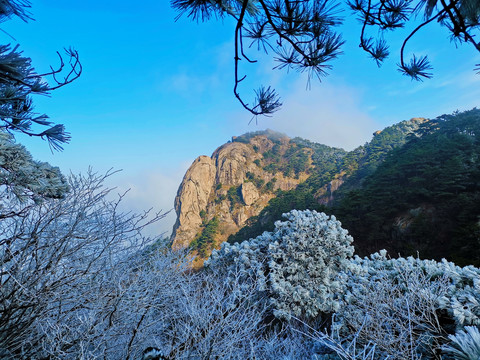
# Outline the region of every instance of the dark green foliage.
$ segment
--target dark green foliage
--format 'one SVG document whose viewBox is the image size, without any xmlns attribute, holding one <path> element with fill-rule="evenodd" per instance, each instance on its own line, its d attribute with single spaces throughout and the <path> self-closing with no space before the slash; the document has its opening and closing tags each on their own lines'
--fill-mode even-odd
<svg viewBox="0 0 480 360">
<path fill-rule="evenodd" d="M 278 165 L 275 163 L 273 162 L 269 164 L 264 167 L 264 170 L 273 174 L 274 173 L 278 171 Z"/>
<path fill-rule="evenodd" d="M 263 187 L 265 183 L 265 180 L 257 177 L 252 173 L 251 172 L 247 172 L 246 175 L 247 179 L 244 181 L 254 183 L 257 188 L 261 190 L 263 190 Z"/>
<path fill-rule="evenodd" d="M 238 142 L 242 143 L 247 144 L 249 143 L 249 139 L 244 136 L 240 136 L 235 138 L 234 139 L 233 137 L 232 142 Z"/>
<path fill-rule="evenodd" d="M 261 161 L 258 159 L 256 159 L 252 162 L 255 164 L 259 167 L 261 167 Z"/>
<path fill-rule="evenodd" d="M 215 217 L 206 223 L 204 219 L 203 227 L 202 231 L 195 238 L 190 244 L 190 248 L 197 251 L 200 256 L 204 258 L 207 256 L 207 252 L 213 249 L 216 233 L 217 235 L 219 222 L 217 217 Z"/>
<path fill-rule="evenodd" d="M 247 224 L 238 232 L 230 236 L 227 241 L 230 243 L 240 242 L 257 236 L 261 234 L 265 231 L 273 231 L 274 227 L 274 222 L 282 218 L 282 214 L 287 212 L 292 209 L 303 210 L 309 209 L 312 210 L 323 211 L 325 208 L 316 201 L 310 188 L 305 183 L 298 185 L 297 189 L 289 191 L 280 191 L 275 198 L 271 199 L 267 207 L 262 210 L 258 216 L 252 217 L 247 220 Z"/>
<path fill-rule="evenodd" d="M 314 143 L 304 139 L 299 138 L 295 138 L 291 141 L 301 148 L 309 148 L 313 150 L 312 157 L 312 165 L 316 168 L 308 171 L 311 175 L 306 181 L 309 187 L 314 192 L 328 182 L 332 180 L 336 173 L 340 172 L 345 160 L 344 160 L 348 153 L 344 149 L 334 148 L 321 144 Z"/>
<path fill-rule="evenodd" d="M 263 154 L 264 159 L 272 161 L 280 161 L 281 159 L 280 146 L 277 142 L 270 150 L 268 150 L 265 152 Z"/>
<path fill-rule="evenodd" d="M 269 150 L 263 153 L 264 160 L 266 164 L 263 170 L 273 173 L 280 171 L 286 176 L 292 177 L 294 176 L 298 178 L 298 175 L 302 172 L 307 172 L 309 169 L 309 162 L 310 156 L 308 151 L 304 150 L 301 146 L 291 143 L 286 150 L 282 150 L 280 144 L 276 144 Z"/>
<path fill-rule="evenodd" d="M 344 150 L 339 148 L 333 148 L 326 145 L 315 143 L 308 140 L 296 137 L 297 138 L 292 139 L 292 143 L 295 143 L 299 149 L 308 148 L 313 149 L 312 158 L 312 164 L 320 168 L 324 168 L 327 164 L 332 163 L 337 163 L 348 153 Z"/>
<path fill-rule="evenodd" d="M 419 129 L 428 122 L 423 122 L 420 120 L 415 120 L 411 121 L 403 121 L 374 134 L 373 139 L 368 143 L 355 149 L 347 154 L 343 158 L 342 170 L 348 178 L 340 191 L 335 195 L 340 198 L 344 192 L 361 187 L 364 179 L 374 173 L 377 167 L 382 163 L 389 152 L 404 145 L 411 136 L 416 137 L 414 134 L 418 134 Z"/>
<path fill-rule="evenodd" d="M 220 183 L 219 182 L 216 186 L 215 190 L 220 190 L 222 188 L 222 184 Z"/>
<path fill-rule="evenodd" d="M 294 138 L 288 145 L 288 147 L 281 147 L 280 144 L 276 144 L 269 150 L 263 153 L 264 161 L 264 170 L 273 173 L 282 172 L 284 176 L 299 178 L 300 173 L 314 174 L 324 169 L 326 173 L 336 168 L 336 166 L 341 160 L 346 153 L 344 150 L 313 143 L 299 138 Z M 310 166 L 310 161 L 316 169 Z"/>
<path fill-rule="evenodd" d="M 243 204 L 241 193 L 241 186 L 235 187 L 236 186 L 231 186 L 233 187 L 230 187 L 227 193 L 227 197 L 230 202 L 230 206 L 232 211 L 236 204 Z"/>
<path fill-rule="evenodd" d="M 309 169 L 309 153 L 299 146 L 292 147 L 288 148 L 284 155 L 286 162 L 282 169 L 284 176 L 291 176 L 295 175 L 296 179 L 301 172 L 307 172 Z"/>
<path fill-rule="evenodd" d="M 271 191 L 269 192 L 273 191 L 274 187 L 275 184 L 277 180 L 276 178 L 272 178 L 272 180 L 270 180 L 265 186 L 265 190 L 267 191 Z"/>
<path fill-rule="evenodd" d="M 217 204 L 221 202 L 227 198 L 226 195 L 222 194 L 220 195 L 218 195 L 215 199 L 215 203 Z"/>
<path fill-rule="evenodd" d="M 366 178 L 361 189 L 346 191 L 332 210 L 354 237 L 357 250 L 363 255 L 385 247 L 393 254 L 400 252 L 403 256 L 414 255 L 419 251 L 420 256 L 437 259 L 444 257 L 461 265 L 471 264 L 480 265 L 480 229 L 479 225 L 480 205 L 480 143 L 477 136 L 480 131 L 480 110 L 475 109 L 463 113 L 439 117 L 434 121 L 427 123 L 420 128 L 421 137 L 411 136 L 404 146 L 390 151 L 381 165 L 370 175 Z"/>
<path fill-rule="evenodd" d="M 261 189 L 265 183 L 265 180 L 259 178 L 255 178 L 254 181 L 255 184 L 257 188 Z"/>
</svg>

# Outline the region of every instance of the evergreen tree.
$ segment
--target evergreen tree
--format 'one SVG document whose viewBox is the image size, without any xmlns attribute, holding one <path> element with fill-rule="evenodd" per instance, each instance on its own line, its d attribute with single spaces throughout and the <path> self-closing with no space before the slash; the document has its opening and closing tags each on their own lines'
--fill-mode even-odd
<svg viewBox="0 0 480 360">
<path fill-rule="evenodd" d="M 347 259 L 353 255 L 352 238 L 336 219 L 311 210 L 301 211 L 294 210 L 284 215 L 287 221 L 276 221 L 274 232 L 266 232 L 254 239 L 234 244 L 224 243 L 219 251 L 214 250 L 211 257 L 206 263 L 209 268 L 221 273 L 226 272 L 228 277 L 242 276 L 244 280 L 244 288 L 240 287 L 239 291 L 249 290 L 251 277 L 255 278 L 258 294 L 267 294 L 268 303 L 275 317 L 281 319 L 288 319 L 292 316 L 308 319 L 313 319 L 322 314 L 333 312 L 338 309 L 344 279 L 340 273 L 347 264 Z"/>
<path fill-rule="evenodd" d="M 47 95 L 52 91 L 72 82 L 80 76 L 82 69 L 77 51 L 70 49 L 65 50 L 68 60 L 68 65 L 58 51 L 60 65 L 43 74 L 38 74 L 32 66 L 30 58 L 23 56 L 18 45 L 0 44 L 0 131 L 9 133 L 20 132 L 26 135 L 40 137 L 48 141 L 52 149 L 62 150 L 62 144 L 68 142 L 70 137 L 62 124 L 55 124 L 48 120 L 48 115 L 35 113 L 31 95 Z M 3 22 L 15 16 L 25 21 L 32 19 L 28 11 L 30 4 L 28 0 L 7 0 L 0 2 L 0 22 Z M 52 84 L 48 84 L 44 79 L 50 76 Z M 48 127 L 42 131 L 35 128 L 38 126 Z"/>
<path fill-rule="evenodd" d="M 231 16 L 236 23 L 234 31 L 235 69 L 234 94 L 243 106 L 255 116 L 272 114 L 281 106 L 278 96 L 273 89 L 261 86 L 256 92 L 255 102 L 251 105 L 241 97 L 238 88 L 241 82 L 245 79 L 240 70 L 240 61 L 251 63 L 255 62 L 246 52 L 248 46 L 256 45 L 258 50 L 272 51 L 278 64 L 275 69 L 291 69 L 307 73 L 309 78 L 325 76 L 331 67 L 329 62 L 341 54 L 342 38 L 336 27 L 342 23 L 340 15 L 343 4 L 357 16 L 361 24 L 359 45 L 379 66 L 389 56 L 389 48 L 383 36 L 384 32 L 405 27 L 408 23 L 414 28 L 405 39 L 400 49 L 399 71 L 415 80 L 420 80 L 431 77 L 431 66 L 426 56 L 413 55 L 411 59 L 405 59 L 407 42 L 420 30 L 433 22 L 437 22 L 448 29 L 454 41 L 458 43 L 469 43 L 480 52 L 480 43 L 477 37 L 480 26 L 480 6 L 478 1 L 412 0 L 407 1 L 385 0 L 346 0 L 344 4 L 340 1 L 316 0 L 171 0 L 172 6 L 179 12 L 179 16 L 185 14 L 195 20 L 200 19 L 204 21 L 214 17 Z"/>
<path fill-rule="evenodd" d="M 56 198 L 62 198 L 69 189 L 67 182 L 57 167 L 53 167 L 47 163 L 34 161 L 29 153 L 24 146 L 14 143 L 14 139 L 11 135 L 0 130 L 0 221 L 7 218 L 18 216 L 25 212 L 29 208 L 35 204 L 47 199 Z"/>
</svg>

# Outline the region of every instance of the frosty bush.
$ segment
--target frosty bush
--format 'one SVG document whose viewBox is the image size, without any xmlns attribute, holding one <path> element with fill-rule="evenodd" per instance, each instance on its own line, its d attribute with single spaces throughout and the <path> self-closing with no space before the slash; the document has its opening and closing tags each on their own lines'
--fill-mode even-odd
<svg viewBox="0 0 480 360">
<path fill-rule="evenodd" d="M 412 359 L 433 354 L 446 339 L 447 333 L 455 330 L 450 324 L 459 329 L 466 325 L 478 324 L 480 313 L 479 301 L 480 297 L 480 269 L 470 266 L 462 268 L 446 261 L 438 262 L 431 260 L 423 260 L 411 257 L 407 258 L 387 259 L 385 250 L 365 258 L 353 257 L 346 273 L 348 279 L 345 292 L 344 303 L 337 314 L 346 337 L 356 336 L 359 342 L 365 344 L 373 342 L 377 345 L 377 354 L 400 359 Z"/>
<path fill-rule="evenodd" d="M 8 208 L 16 210 L 0 218 L 0 358 L 30 358 L 50 355 L 57 358 L 64 358 L 63 353 L 70 349 L 81 353 L 78 347 L 87 334 L 93 340 L 95 332 L 92 326 L 100 320 L 91 316 L 96 313 L 90 310 L 114 305 L 109 303 L 112 293 L 110 279 L 118 280 L 115 274 L 121 274 L 129 260 L 128 256 L 140 249 L 146 240 L 141 234 L 141 229 L 149 223 L 146 214 L 122 214 L 117 211 L 121 195 L 118 201 L 106 199 L 110 191 L 102 186 L 105 177 L 91 173 L 86 176 L 71 176 L 64 187 L 71 189 L 65 199 L 49 199 L 45 197 L 38 203 L 22 202 L 15 197 L 2 198 L 3 209 Z M 61 341 L 53 341 L 56 335 Z"/>
<path fill-rule="evenodd" d="M 431 274 L 425 274 L 424 269 L 417 264 L 413 258 L 403 259 L 387 260 L 384 252 L 372 256 L 371 260 L 356 258 L 352 261 L 345 296 L 345 303 L 337 314 L 344 329 L 348 329 L 348 336 L 356 336 L 358 344 L 375 343 L 379 358 L 385 357 L 408 360 L 420 358 L 419 354 L 424 351 L 432 353 L 431 349 L 438 345 L 438 337 L 442 336 L 443 331 L 436 313 L 440 299 L 447 291 L 446 280 L 442 277 L 432 281 Z"/>
<path fill-rule="evenodd" d="M 460 331 L 454 335 L 449 336 L 451 343 L 443 347 L 444 352 L 453 356 L 454 359 L 459 360 L 476 360 L 480 359 L 480 332 L 478 328 L 472 326 L 468 326 L 464 328 L 466 329 Z"/>
<path fill-rule="evenodd" d="M 256 280 L 258 294 L 266 293 L 268 304 L 276 317 L 287 319 L 293 316 L 306 319 L 314 318 L 322 313 L 330 313 L 339 309 L 342 286 L 346 279 L 342 272 L 347 263 L 347 259 L 353 255 L 352 237 L 348 233 L 334 217 L 308 210 L 302 211 L 295 210 L 283 215 L 288 220 L 283 222 L 277 221 L 273 232 L 266 232 L 254 239 L 231 245 L 225 242 L 219 251 L 214 251 L 211 257 L 206 263 L 208 267 L 217 271 L 225 271 L 228 279 L 239 271 L 243 277 L 244 291 L 249 287 L 248 282 L 253 276 Z"/>
<path fill-rule="evenodd" d="M 435 302 L 438 309 L 446 313 L 455 324 L 457 329 L 470 325 L 480 326 L 480 269 L 473 266 L 460 267 L 451 262 L 444 260 L 440 262 L 410 257 L 406 258 L 388 259 L 385 250 L 365 258 L 354 257 L 347 273 L 348 280 L 346 298 L 347 302 L 360 296 L 369 296 L 366 284 L 373 284 L 387 280 L 401 285 L 405 291 L 415 286 L 426 292 L 428 288 L 432 291 L 431 284 L 439 281 L 444 283 L 443 296 L 437 296 Z M 416 274 L 417 279 L 411 282 L 407 274 Z"/>
<path fill-rule="evenodd" d="M 216 274 L 203 272 L 192 274 L 188 271 L 189 259 L 182 253 L 161 248 L 142 235 L 142 229 L 151 222 L 161 218 L 161 213 L 151 220 L 147 214 L 120 213 L 118 209 L 122 196 L 115 200 L 108 200 L 109 189 L 102 186 L 106 176 L 90 174 L 86 176 L 71 176 L 68 180 L 69 194 L 63 199 L 46 199 L 36 204 L 30 204 L 18 214 L 0 218 L 0 359 L 140 359 L 144 350 L 150 347 L 158 349 L 170 359 L 203 359 L 207 358 L 244 359 L 253 353 L 260 354 L 266 351 L 261 340 L 263 313 L 250 296 L 257 286 L 240 294 L 237 290 L 238 280 L 232 277 L 227 281 Z"/>
</svg>

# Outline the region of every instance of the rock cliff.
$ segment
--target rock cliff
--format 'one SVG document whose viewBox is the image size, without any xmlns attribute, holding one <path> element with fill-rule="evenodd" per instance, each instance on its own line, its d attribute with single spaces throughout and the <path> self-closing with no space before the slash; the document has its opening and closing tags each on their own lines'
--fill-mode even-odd
<svg viewBox="0 0 480 360">
<path fill-rule="evenodd" d="M 207 253 L 245 225 L 247 220 L 261 211 L 275 195 L 276 190 L 291 190 L 308 177 L 307 173 L 312 166 L 310 153 L 299 147 L 287 137 L 283 135 L 268 131 L 236 138 L 215 150 L 211 157 L 201 156 L 194 161 L 186 173 L 177 193 L 175 204 L 177 219 L 171 238 L 173 250 L 191 247 L 208 247 Z M 287 157 L 296 154 L 303 159 L 301 167 L 294 169 L 286 168 L 291 165 Z M 202 235 L 214 218 L 218 224 L 213 232 L 209 230 L 207 237 Z"/>
<path fill-rule="evenodd" d="M 177 228 L 174 245 L 174 249 L 178 249 L 187 247 L 196 234 L 198 229 L 202 223 L 200 212 L 206 208 L 215 181 L 216 169 L 214 161 L 210 158 L 206 156 L 199 156 L 193 163 L 186 173 L 178 191 L 175 201 L 175 207 L 177 214 L 177 220 L 175 226 L 176 230 Z"/>
<path fill-rule="evenodd" d="M 209 256 L 211 250 L 227 240 L 232 242 L 245 240 L 273 227 L 273 222 L 281 218 L 281 214 L 292 209 L 330 207 L 350 190 L 359 189 L 367 177 L 372 175 L 392 149 L 403 146 L 408 135 L 414 133 L 427 121 L 421 118 L 415 118 L 375 132 L 372 141 L 349 152 L 299 138 L 291 139 L 284 135 L 270 131 L 250 133 L 237 137 L 215 150 L 211 157 L 201 156 L 195 160 L 187 172 L 180 186 L 175 202 L 177 217 L 171 239 L 173 249 L 189 248 L 204 258 Z"/>
</svg>

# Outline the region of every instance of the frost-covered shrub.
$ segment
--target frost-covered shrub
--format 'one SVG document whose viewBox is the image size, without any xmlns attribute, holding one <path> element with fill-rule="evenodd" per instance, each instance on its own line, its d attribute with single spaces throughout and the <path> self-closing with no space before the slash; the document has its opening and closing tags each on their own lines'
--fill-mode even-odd
<svg viewBox="0 0 480 360">
<path fill-rule="evenodd" d="M 445 340 L 447 331 L 454 331 L 448 324 L 453 322 L 458 329 L 466 325 L 478 324 L 480 317 L 480 290 L 479 286 L 480 276 L 480 269 L 470 266 L 462 268 L 446 261 L 438 262 L 431 260 L 423 260 L 411 257 L 407 258 L 387 259 L 385 250 L 365 258 L 353 257 L 346 273 L 348 279 L 345 291 L 344 302 L 337 314 L 344 329 L 345 336 L 357 336 L 360 342 L 366 343 L 373 342 L 377 345 L 377 353 L 399 359 L 410 359 L 431 354 Z"/>
<path fill-rule="evenodd" d="M 24 146 L 15 143 L 13 136 L 6 132 L 0 129 L 0 219 L 14 215 L 19 212 L 18 207 L 25 208 L 31 200 L 38 203 L 43 199 L 63 197 L 69 189 L 67 181 L 61 174 L 59 169 L 43 162 L 34 161 L 31 155 Z M 16 202 L 12 200 L 15 199 L 21 201 L 20 205 Z"/>
<path fill-rule="evenodd" d="M 355 336 L 360 344 L 375 343 L 377 356 L 399 359 L 415 359 L 423 352 L 431 352 L 431 348 L 437 346 L 438 341 L 437 337 L 441 336 L 442 328 L 437 317 L 437 311 L 440 298 L 447 293 L 447 287 L 445 279 L 441 276 L 433 280 L 413 258 L 388 260 L 383 253 L 372 255 L 371 259 L 361 259 L 357 257 L 352 260 L 345 292 L 345 303 L 340 309 L 337 314 L 343 328 L 348 330 L 343 333 L 348 337 Z"/>
<path fill-rule="evenodd" d="M 268 246 L 270 278 L 272 295 L 271 301 L 278 317 L 284 314 L 290 314 L 297 317 L 304 316 L 311 319 L 321 313 L 328 313 L 338 310 L 339 304 L 338 297 L 342 290 L 342 284 L 345 279 L 340 273 L 347 264 L 347 258 L 352 256 L 354 250 L 351 244 L 353 239 L 334 217 L 329 218 L 323 213 L 318 213 L 314 211 L 294 211 L 284 215 L 289 221 L 277 223 L 274 233 L 274 241 Z"/>
<path fill-rule="evenodd" d="M 480 326 L 480 269 L 473 266 L 460 267 L 451 262 L 444 260 L 440 262 L 432 260 L 426 260 L 410 257 L 406 258 L 388 259 L 384 250 L 378 253 L 373 254 L 368 258 L 362 258 L 355 256 L 351 261 L 347 275 L 348 281 L 345 299 L 350 304 L 352 299 L 369 290 L 367 284 L 377 283 L 387 279 L 402 286 L 405 290 L 412 289 L 411 279 L 407 274 L 416 274 L 416 278 L 421 277 L 426 287 L 430 288 L 433 281 L 440 280 L 445 284 L 445 293 L 437 299 L 437 309 L 442 310 L 448 314 L 458 328 L 470 325 Z"/>
<path fill-rule="evenodd" d="M 454 335 L 449 336 L 451 343 L 443 347 L 444 352 L 453 356 L 454 359 L 459 360 L 476 360 L 480 359 L 480 332 L 478 328 L 472 326 L 468 326 L 464 328 L 466 329 L 458 332 Z"/>
<path fill-rule="evenodd" d="M 320 332 L 319 327 L 306 326 L 295 328 L 295 331 L 304 335 L 304 337 L 311 339 L 313 345 L 313 349 L 316 353 L 315 360 L 374 360 L 377 358 L 376 353 L 376 344 L 372 342 L 362 343 L 359 339 L 358 333 L 350 337 L 346 337 L 340 332 L 341 328 L 341 324 L 339 324 L 335 315 L 333 315 L 331 321 L 330 332 L 324 329 Z"/>
<path fill-rule="evenodd" d="M 63 199 L 49 198 L 52 192 L 48 191 L 49 197 L 29 185 L 28 194 L 44 195 L 41 202 L 20 201 L 15 197 L 2 197 L 0 204 L 0 359 L 31 359 L 49 358 L 56 359 L 93 359 L 96 351 L 102 348 L 102 339 L 109 335 L 103 326 L 104 323 L 121 323 L 116 317 L 118 312 L 117 299 L 126 297 L 124 289 L 130 277 L 139 278 L 132 256 L 139 253 L 150 240 L 142 235 L 142 229 L 152 221 L 158 220 L 162 214 L 147 218 L 148 214 L 120 213 L 118 208 L 123 196 L 114 201 L 109 199 L 110 190 L 103 185 L 109 174 L 99 175 L 90 172 L 85 176 L 70 176 L 67 183 L 58 189 L 71 189 Z M 116 341 L 108 341 L 109 345 L 119 343 L 132 333 L 127 326 L 117 333 Z M 124 319 L 131 327 L 142 314 L 133 311 L 130 305 L 130 317 Z M 18 209 L 11 213 L 2 213 L 5 208 Z M 57 179 L 47 186 L 47 190 L 62 179 Z M 46 179 L 38 178 L 40 183 Z M 117 360 L 122 357 L 111 356 Z"/>
<path fill-rule="evenodd" d="M 284 215 L 287 220 L 283 222 L 277 221 L 273 232 L 265 232 L 257 238 L 235 244 L 224 243 L 219 251 L 214 251 L 211 257 L 206 263 L 207 267 L 220 271 L 225 271 L 227 277 L 237 277 L 239 271 L 243 277 L 245 289 L 249 287 L 249 278 L 255 278 L 259 295 L 266 293 L 271 309 L 277 318 L 288 318 L 292 316 L 303 318 L 313 318 L 322 313 L 330 313 L 338 310 L 343 286 L 342 285 L 346 280 L 345 275 L 342 271 L 348 264 L 347 259 L 353 255 L 352 238 L 335 218 L 310 210 L 300 211 L 294 210 Z"/>
</svg>

